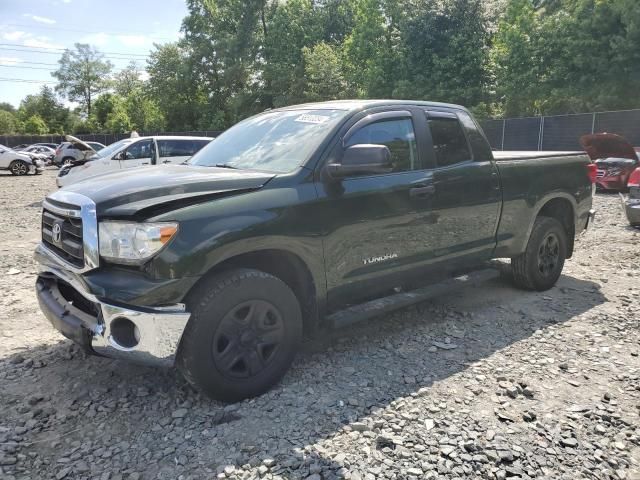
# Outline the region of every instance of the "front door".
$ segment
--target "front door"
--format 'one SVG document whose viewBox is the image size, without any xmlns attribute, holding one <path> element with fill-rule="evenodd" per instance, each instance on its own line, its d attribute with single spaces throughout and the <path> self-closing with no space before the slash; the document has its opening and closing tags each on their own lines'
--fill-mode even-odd
<svg viewBox="0 0 640 480">
<path fill-rule="evenodd" d="M 420 111 L 398 110 L 369 115 L 350 128 L 336 149 L 341 151 L 350 146 L 358 144 L 371 144 L 386 145 L 390 151 L 394 167 L 391 173 L 346 178 L 340 181 L 330 180 L 319 183 L 319 203 L 318 220 L 327 226 L 324 243 L 329 309 L 336 309 L 375 297 L 403 283 L 429 261 L 430 245 L 432 174 L 425 166 L 415 133 L 416 128 L 426 128 L 426 122 L 419 118 Z"/>
<path fill-rule="evenodd" d="M 133 168 L 147 165 L 151 165 L 154 153 L 154 144 L 152 139 L 142 139 L 130 145 L 120 156 L 120 168 Z"/>
</svg>

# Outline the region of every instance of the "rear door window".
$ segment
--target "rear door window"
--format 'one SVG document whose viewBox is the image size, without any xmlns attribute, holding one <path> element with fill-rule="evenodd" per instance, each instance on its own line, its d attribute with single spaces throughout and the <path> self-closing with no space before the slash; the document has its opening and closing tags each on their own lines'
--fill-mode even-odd
<svg viewBox="0 0 640 480">
<path fill-rule="evenodd" d="M 445 167 L 473 159 L 467 140 L 461 125 L 456 116 L 429 116 L 428 121 L 437 163 L 438 167 Z"/>
<path fill-rule="evenodd" d="M 202 147 L 200 145 L 197 149 L 193 140 L 170 139 L 172 140 L 157 140 L 160 158 L 173 157 L 189 157 L 191 156 Z"/>
</svg>

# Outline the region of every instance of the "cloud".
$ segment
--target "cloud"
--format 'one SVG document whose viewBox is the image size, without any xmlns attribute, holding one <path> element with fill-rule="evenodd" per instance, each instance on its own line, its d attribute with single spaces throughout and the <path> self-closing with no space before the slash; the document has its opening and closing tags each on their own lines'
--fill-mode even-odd
<svg viewBox="0 0 640 480">
<path fill-rule="evenodd" d="M 152 43 L 150 39 L 143 35 L 118 35 L 116 37 L 119 42 L 124 45 L 129 47 L 142 46 Z"/>
<path fill-rule="evenodd" d="M 3 33 L 2 38 L 5 40 L 13 42 L 17 41 L 26 36 L 27 36 L 27 33 L 22 31 L 15 31 L 11 32 Z"/>
<path fill-rule="evenodd" d="M 35 15 L 31 15 L 30 18 L 35 21 L 40 23 L 49 24 L 55 24 L 56 20 L 45 17 Z"/>
<path fill-rule="evenodd" d="M 23 60 L 16 57 L 0 57 L 0 65 L 15 65 L 21 63 Z"/>
<path fill-rule="evenodd" d="M 105 46 L 110 40 L 110 36 L 103 32 L 100 32 L 88 35 L 81 38 L 80 43 L 87 43 L 94 46 Z"/>
<path fill-rule="evenodd" d="M 66 48 L 62 45 L 53 43 L 49 37 L 41 36 L 29 36 L 21 43 L 26 47 L 38 48 L 55 49 L 61 49 Z"/>
</svg>

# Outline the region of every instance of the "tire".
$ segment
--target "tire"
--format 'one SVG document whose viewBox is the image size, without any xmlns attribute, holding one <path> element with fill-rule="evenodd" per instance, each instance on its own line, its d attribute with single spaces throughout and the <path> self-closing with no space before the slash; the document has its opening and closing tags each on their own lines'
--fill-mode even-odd
<svg viewBox="0 0 640 480">
<path fill-rule="evenodd" d="M 511 265 L 513 276 L 513 280 L 516 286 L 523 289 L 542 291 L 552 288 L 556 283 L 562 272 L 567 253 L 567 234 L 561 223 L 555 218 L 540 216 L 535 221 L 526 249 L 524 253 L 511 259 Z"/>
<path fill-rule="evenodd" d="M 187 302 L 192 314 L 183 335 L 179 349 L 176 364 L 188 382 L 212 398 L 226 402 L 234 402 L 263 394 L 278 383 L 288 370 L 300 345 L 302 337 L 302 318 L 299 302 L 289 287 L 278 278 L 260 271 L 248 269 L 236 269 L 213 277 L 190 294 Z"/>
<path fill-rule="evenodd" d="M 28 174 L 29 170 L 29 165 L 25 162 L 21 160 L 15 160 L 10 164 L 9 169 L 13 175 L 21 176 L 26 175 Z"/>
</svg>

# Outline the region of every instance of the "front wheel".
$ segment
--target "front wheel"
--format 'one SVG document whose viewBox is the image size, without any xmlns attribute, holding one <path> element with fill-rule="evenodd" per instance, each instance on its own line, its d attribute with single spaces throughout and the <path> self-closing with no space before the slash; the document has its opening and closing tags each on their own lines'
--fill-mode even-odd
<svg viewBox="0 0 640 480">
<path fill-rule="evenodd" d="M 25 175 L 29 172 L 29 167 L 27 163 L 21 160 L 14 160 L 16 161 L 12 162 L 9 168 L 12 174 L 20 176 Z"/>
<path fill-rule="evenodd" d="M 524 289 L 542 291 L 552 288 L 556 283 L 562 272 L 567 252 L 567 235 L 566 231 L 560 222 L 554 218 L 541 216 L 536 219 L 526 248 L 525 252 L 511 260 L 511 264 L 514 282 L 517 286 Z"/>
<path fill-rule="evenodd" d="M 261 271 L 246 269 L 238 269 L 215 276 L 196 289 L 188 301 L 192 314 L 182 338 L 176 365 L 190 383 L 211 397 L 221 401 L 232 402 L 259 395 L 267 391 L 281 379 L 289 368 L 301 342 L 302 334 L 302 318 L 299 302 L 289 287 L 279 279 Z"/>
</svg>

